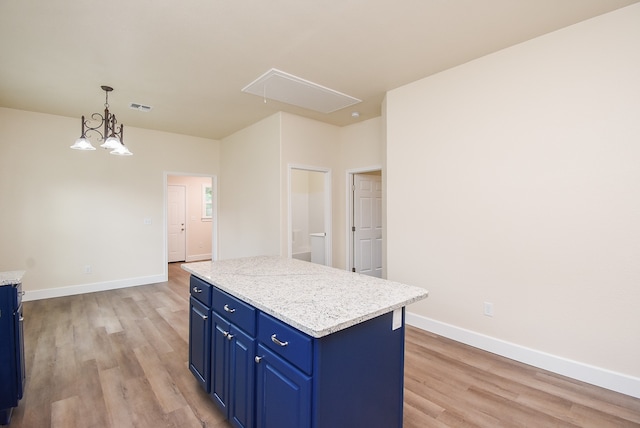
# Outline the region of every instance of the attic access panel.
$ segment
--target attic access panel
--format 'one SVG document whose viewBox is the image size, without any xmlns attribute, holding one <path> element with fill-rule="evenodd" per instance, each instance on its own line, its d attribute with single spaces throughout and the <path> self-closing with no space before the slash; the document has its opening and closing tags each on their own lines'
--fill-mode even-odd
<svg viewBox="0 0 640 428">
<path fill-rule="evenodd" d="M 243 92 L 278 101 L 327 114 L 361 102 L 361 100 L 303 79 L 276 69 L 272 68 L 257 79 L 242 89 Z"/>
</svg>

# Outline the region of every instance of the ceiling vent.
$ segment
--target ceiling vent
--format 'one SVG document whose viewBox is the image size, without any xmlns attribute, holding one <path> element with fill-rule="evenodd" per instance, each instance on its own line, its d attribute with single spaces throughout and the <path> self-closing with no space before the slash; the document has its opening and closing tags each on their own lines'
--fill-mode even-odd
<svg viewBox="0 0 640 428">
<path fill-rule="evenodd" d="M 130 108 L 136 110 L 144 112 L 148 112 L 153 108 L 150 106 L 148 106 L 136 103 L 131 103 L 130 106 Z"/>
<path fill-rule="evenodd" d="M 341 109 L 361 102 L 361 100 L 292 75 L 272 68 L 257 79 L 242 89 L 242 92 L 248 93 L 262 97 L 264 100 L 269 99 L 278 101 L 323 113 L 331 113 Z"/>
</svg>

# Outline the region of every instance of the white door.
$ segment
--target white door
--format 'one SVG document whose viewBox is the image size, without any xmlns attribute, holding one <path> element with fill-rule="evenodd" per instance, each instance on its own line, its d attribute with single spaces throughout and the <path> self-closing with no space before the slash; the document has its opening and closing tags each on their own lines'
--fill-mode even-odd
<svg viewBox="0 0 640 428">
<path fill-rule="evenodd" d="M 167 236 L 168 246 L 168 262 L 186 261 L 186 244 L 185 221 L 185 213 L 186 199 L 184 186 L 169 185 L 167 192 L 168 208 L 167 212 L 168 214 L 167 218 L 168 228 Z"/>
<path fill-rule="evenodd" d="M 382 274 L 382 181 L 380 175 L 362 174 L 354 174 L 354 199 L 354 267 L 356 272 L 381 278 Z"/>
</svg>

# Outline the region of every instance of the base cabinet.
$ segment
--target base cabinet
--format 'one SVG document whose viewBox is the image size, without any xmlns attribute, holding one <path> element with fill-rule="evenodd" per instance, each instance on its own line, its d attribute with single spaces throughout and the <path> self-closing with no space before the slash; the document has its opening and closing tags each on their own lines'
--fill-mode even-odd
<svg viewBox="0 0 640 428">
<path fill-rule="evenodd" d="M 189 369 L 207 392 L 210 390 L 209 374 L 210 364 L 210 355 L 211 351 L 210 340 L 211 332 L 210 309 L 192 296 L 190 299 L 190 321 L 189 344 Z"/>
<path fill-rule="evenodd" d="M 203 373 L 213 401 L 219 406 L 233 426 L 240 428 L 402 428 L 404 356 L 404 309 L 382 315 L 320 338 L 314 338 L 212 286 L 211 290 L 210 335 L 208 340 L 202 336 L 203 326 L 193 321 L 190 339 L 202 342 L 190 345 L 190 350 L 199 350 L 206 360 L 206 348 L 209 347 L 210 367 Z M 192 370 L 199 380 L 199 371 Z"/>
<path fill-rule="evenodd" d="M 257 367 L 256 428 L 311 428 L 311 378 L 303 373 L 291 364 L 280 358 L 260 344 L 258 348 Z"/>
<path fill-rule="evenodd" d="M 17 407 L 19 401 L 23 396 L 25 381 L 24 343 L 23 328 L 23 316 L 21 300 L 22 294 L 22 288 L 20 283 L 0 286 L 0 425 L 5 425 L 10 423 L 13 408 Z"/>
<path fill-rule="evenodd" d="M 213 315 L 211 374 L 211 395 L 214 401 L 223 410 L 228 420 L 237 428 L 253 428 L 254 412 L 255 370 L 254 366 L 255 350 L 255 340 L 236 326 L 223 319 L 219 314 L 213 311 Z"/>
</svg>

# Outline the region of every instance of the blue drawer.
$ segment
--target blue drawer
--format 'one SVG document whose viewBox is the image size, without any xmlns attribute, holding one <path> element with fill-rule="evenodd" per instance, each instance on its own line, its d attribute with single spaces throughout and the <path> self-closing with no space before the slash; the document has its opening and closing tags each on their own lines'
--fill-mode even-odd
<svg viewBox="0 0 640 428">
<path fill-rule="evenodd" d="M 313 344 L 313 339 L 300 331 L 268 315 L 261 312 L 258 318 L 258 340 L 264 345 L 281 357 L 297 367 L 304 372 L 310 375 L 312 374 Z"/>
<path fill-rule="evenodd" d="M 212 309 L 225 319 L 247 332 L 250 336 L 255 337 L 256 331 L 256 312 L 255 308 L 217 288 L 212 287 Z"/>
<path fill-rule="evenodd" d="M 208 283 L 193 275 L 191 275 L 190 280 L 190 292 L 193 297 L 208 307 L 212 306 L 211 305 L 211 292 L 212 286 Z"/>
</svg>

